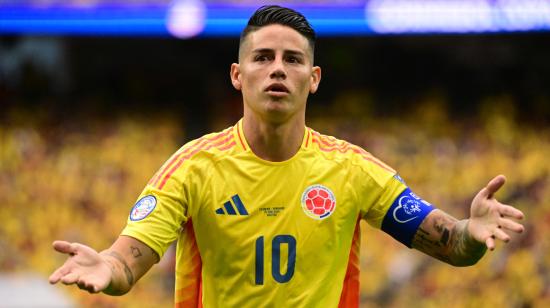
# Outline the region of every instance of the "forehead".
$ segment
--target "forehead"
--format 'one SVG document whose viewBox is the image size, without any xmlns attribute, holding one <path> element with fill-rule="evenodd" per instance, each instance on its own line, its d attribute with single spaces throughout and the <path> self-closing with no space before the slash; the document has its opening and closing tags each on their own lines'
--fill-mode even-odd
<svg viewBox="0 0 550 308">
<path fill-rule="evenodd" d="M 287 26 L 277 24 L 273 24 L 261 28 L 248 34 L 244 42 L 243 46 L 245 52 L 251 52 L 258 49 L 289 50 L 300 51 L 304 53 L 308 53 L 309 47 L 309 42 L 305 37 L 295 30 Z"/>
</svg>

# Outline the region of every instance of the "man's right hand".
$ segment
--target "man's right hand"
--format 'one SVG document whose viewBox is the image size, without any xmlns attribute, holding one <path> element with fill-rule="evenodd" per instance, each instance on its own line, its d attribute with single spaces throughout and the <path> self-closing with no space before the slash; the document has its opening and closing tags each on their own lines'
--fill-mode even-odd
<svg viewBox="0 0 550 308">
<path fill-rule="evenodd" d="M 97 293 L 102 292 L 109 295 L 121 295 L 127 293 L 132 287 L 153 265 L 159 261 L 159 257 L 155 251 L 137 239 L 127 236 L 119 236 L 110 248 L 99 253 L 90 247 L 81 244 L 62 241 L 54 241 L 53 246 L 56 251 L 69 255 L 69 257 L 62 266 L 55 271 L 49 278 L 50 283 L 54 284 L 60 281 L 66 285 L 76 284 L 81 289 L 86 290 L 91 293 Z"/>
<path fill-rule="evenodd" d="M 91 293 L 97 293 L 106 289 L 110 284 L 112 277 L 112 273 L 108 264 L 98 252 L 87 246 L 77 243 L 71 243 L 64 241 L 54 241 L 53 248 L 58 252 L 69 255 L 65 263 L 54 272 L 49 278 L 50 284 L 55 284 L 60 281 L 66 285 L 76 284 L 81 289 L 86 290 Z"/>
</svg>

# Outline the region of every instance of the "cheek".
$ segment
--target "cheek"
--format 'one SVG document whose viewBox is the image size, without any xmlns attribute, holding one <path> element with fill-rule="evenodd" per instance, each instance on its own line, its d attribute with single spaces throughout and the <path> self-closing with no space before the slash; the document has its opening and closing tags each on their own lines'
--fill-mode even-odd
<svg viewBox="0 0 550 308">
<path fill-rule="evenodd" d="M 298 81 L 300 89 L 304 91 L 305 92 L 309 92 L 311 84 L 311 78 L 310 74 L 307 73 L 309 72 L 300 72 L 300 76 Z"/>
<path fill-rule="evenodd" d="M 241 83 L 248 88 L 259 86 L 257 85 L 259 78 L 258 73 L 255 71 L 247 71 L 247 73 L 242 75 L 241 79 Z"/>
<path fill-rule="evenodd" d="M 250 93 L 256 86 L 255 85 L 254 80 L 249 77 L 245 78 L 243 78 L 241 82 L 242 86 L 242 91 L 246 93 Z"/>
<path fill-rule="evenodd" d="M 242 88 L 241 90 L 243 94 L 244 95 L 250 98 L 255 97 L 256 97 L 260 94 L 258 93 L 261 89 L 261 86 L 259 82 L 257 77 L 252 75 L 246 75 L 248 76 L 242 78 L 241 80 Z"/>
</svg>

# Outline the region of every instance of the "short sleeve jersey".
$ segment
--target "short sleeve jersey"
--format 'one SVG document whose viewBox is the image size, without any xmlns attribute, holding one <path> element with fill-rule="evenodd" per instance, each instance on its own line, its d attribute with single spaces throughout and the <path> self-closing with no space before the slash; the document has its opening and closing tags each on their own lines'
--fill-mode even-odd
<svg viewBox="0 0 550 308">
<path fill-rule="evenodd" d="M 161 257 L 172 242 L 177 241 L 175 307 L 357 307 L 359 303 L 359 221 L 364 219 L 375 228 L 381 228 L 408 246 L 420 222 L 433 208 L 427 203 L 414 196 L 392 169 L 361 148 L 344 141 L 320 134 L 306 127 L 301 149 L 290 159 L 282 162 L 271 162 L 260 159 L 251 150 L 244 137 L 241 120 L 235 125 L 219 133 L 209 134 L 188 143 L 178 150 L 153 177 L 143 191 L 131 211 L 127 225 L 122 234 L 136 238 L 149 246 Z"/>
</svg>

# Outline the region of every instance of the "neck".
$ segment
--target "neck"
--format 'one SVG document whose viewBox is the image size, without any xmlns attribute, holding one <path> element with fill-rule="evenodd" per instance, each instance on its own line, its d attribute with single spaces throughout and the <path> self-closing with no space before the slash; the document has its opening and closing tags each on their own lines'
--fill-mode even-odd
<svg viewBox="0 0 550 308">
<path fill-rule="evenodd" d="M 298 151 L 303 141 L 305 126 L 305 119 L 301 118 L 280 123 L 272 123 L 256 119 L 254 116 L 248 116 L 245 114 L 243 120 L 243 129 L 245 137 L 254 154 L 263 159 L 269 161 L 278 162 L 287 160 L 293 157 Z"/>
</svg>

